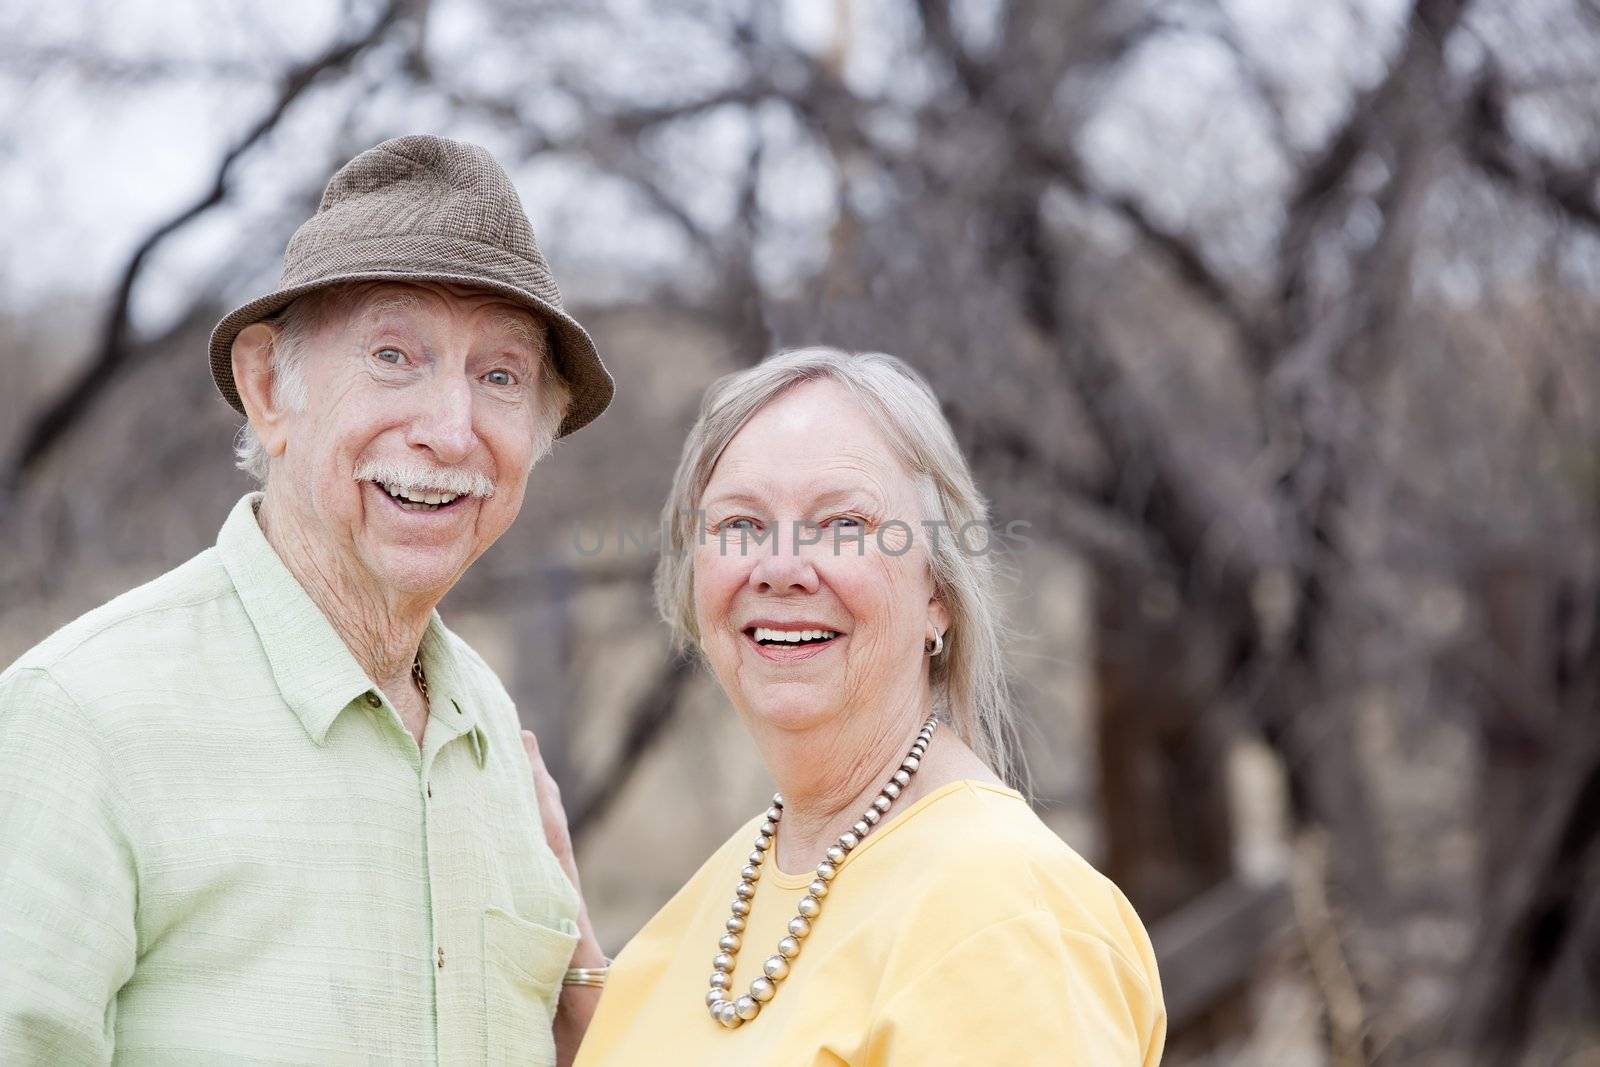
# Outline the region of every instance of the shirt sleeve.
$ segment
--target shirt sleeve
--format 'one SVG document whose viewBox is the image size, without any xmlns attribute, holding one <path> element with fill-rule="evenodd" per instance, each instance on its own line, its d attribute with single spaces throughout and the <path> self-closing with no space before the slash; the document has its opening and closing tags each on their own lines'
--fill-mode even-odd
<svg viewBox="0 0 1600 1067">
<path fill-rule="evenodd" d="M 11 1065 L 108 1063 L 112 1056 L 116 995 L 133 972 L 137 949 L 135 920 L 136 880 L 125 802 L 116 787 L 112 764 L 102 739 L 80 709 L 47 672 L 24 667 L 0 676 L 0 961 L 0 1063 Z"/>
<path fill-rule="evenodd" d="M 866 1061 L 876 1067 L 909 1067 L 933 1063 L 955 1067 L 1003 1064 L 1013 1067 L 1155 1067 L 1160 1061 L 1167 1021 L 1154 974 L 1103 938 L 1062 928 L 1055 914 L 1042 908 L 988 925 L 965 938 L 889 999 L 874 1028 Z"/>
</svg>

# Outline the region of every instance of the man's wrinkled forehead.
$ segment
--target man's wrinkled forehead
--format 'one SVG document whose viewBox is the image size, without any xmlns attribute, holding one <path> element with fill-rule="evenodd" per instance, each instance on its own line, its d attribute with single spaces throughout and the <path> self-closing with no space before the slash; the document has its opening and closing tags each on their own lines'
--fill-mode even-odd
<svg viewBox="0 0 1600 1067">
<path fill-rule="evenodd" d="M 345 295 L 349 323 L 368 328 L 406 324 L 430 308 L 442 308 L 447 297 L 466 305 L 480 328 L 493 331 L 496 336 L 525 348 L 534 355 L 548 352 L 547 328 L 543 320 L 527 309 L 514 304 L 495 294 L 465 287 L 438 283 L 416 284 L 380 281 L 356 284 Z"/>
</svg>

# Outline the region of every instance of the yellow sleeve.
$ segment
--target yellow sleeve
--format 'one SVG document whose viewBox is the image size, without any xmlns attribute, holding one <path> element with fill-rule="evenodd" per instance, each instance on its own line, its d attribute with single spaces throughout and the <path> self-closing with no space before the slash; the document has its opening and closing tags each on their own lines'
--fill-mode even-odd
<svg viewBox="0 0 1600 1067">
<path fill-rule="evenodd" d="M 1166 1019 L 1153 974 L 1102 938 L 1062 928 L 1054 913 L 1041 908 L 988 925 L 962 940 L 890 998 L 876 1022 L 864 1062 L 872 1067 L 909 1067 L 928 1064 L 980 1067 L 1155 1067 L 1161 1058 Z"/>
</svg>

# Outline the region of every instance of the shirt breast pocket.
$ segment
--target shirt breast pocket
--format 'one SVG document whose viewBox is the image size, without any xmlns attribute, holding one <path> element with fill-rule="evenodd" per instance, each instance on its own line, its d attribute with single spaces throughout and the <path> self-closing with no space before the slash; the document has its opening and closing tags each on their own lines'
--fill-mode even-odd
<svg viewBox="0 0 1600 1067">
<path fill-rule="evenodd" d="M 490 908 L 483 913 L 483 947 L 487 1061 L 491 1064 L 521 1064 L 554 1067 L 555 1051 L 551 1026 L 565 972 L 578 939 L 577 926 L 569 919 L 560 919 L 557 927 L 525 919 L 498 908 Z"/>
</svg>

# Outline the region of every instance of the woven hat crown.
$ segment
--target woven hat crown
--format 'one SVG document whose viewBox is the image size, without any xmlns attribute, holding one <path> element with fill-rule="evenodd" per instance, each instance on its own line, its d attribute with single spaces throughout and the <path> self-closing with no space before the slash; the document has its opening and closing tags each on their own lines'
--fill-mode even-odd
<svg viewBox="0 0 1600 1067">
<path fill-rule="evenodd" d="M 332 177 L 313 216 L 298 229 L 287 246 L 279 289 L 225 316 L 212 335 L 212 371 L 225 398 L 242 411 L 232 377 L 231 346 L 240 329 L 276 313 L 299 296 L 326 285 L 362 280 L 426 280 L 457 283 L 494 292 L 536 312 L 550 324 L 556 365 L 572 392 L 572 400 L 559 432 L 564 436 L 590 421 L 608 406 L 614 386 L 585 330 L 563 310 L 560 292 L 509 177 L 495 159 L 480 146 L 431 136 L 408 136 L 387 141 L 355 157 Z"/>
</svg>

